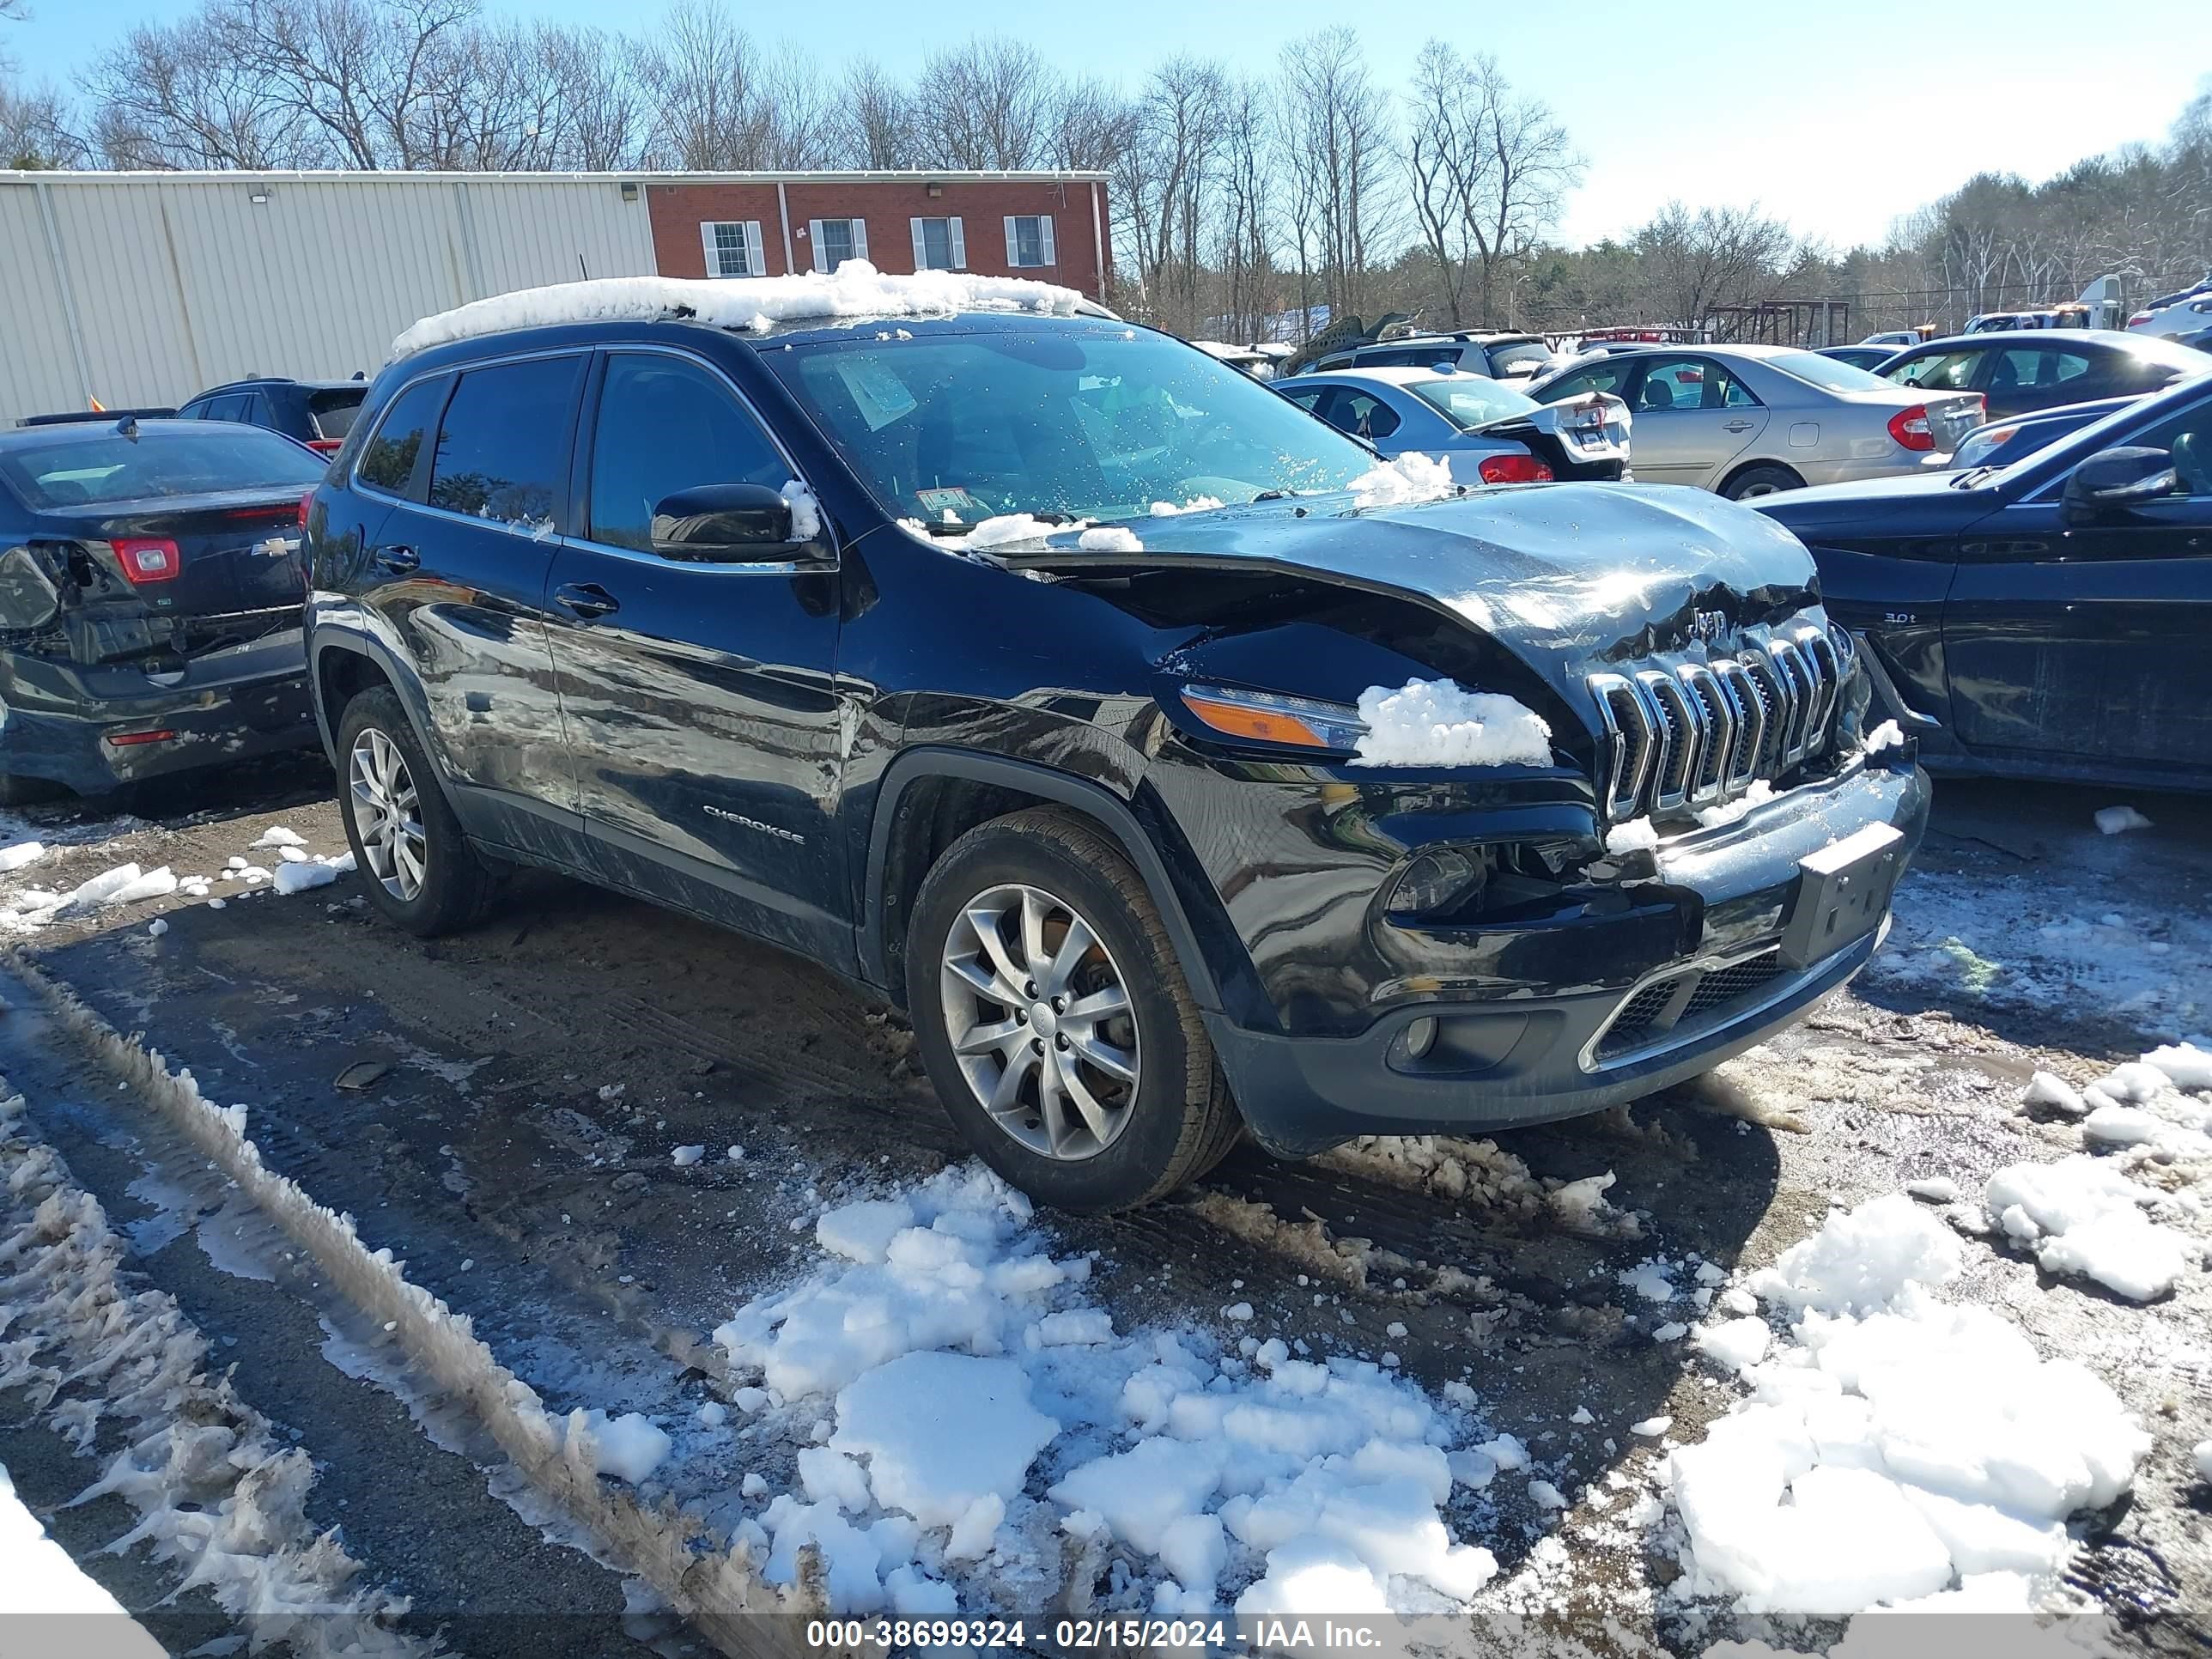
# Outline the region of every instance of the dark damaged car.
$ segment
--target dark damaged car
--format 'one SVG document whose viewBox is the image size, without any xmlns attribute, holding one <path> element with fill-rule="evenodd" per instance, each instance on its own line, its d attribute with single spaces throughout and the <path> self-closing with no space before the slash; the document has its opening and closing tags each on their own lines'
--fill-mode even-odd
<svg viewBox="0 0 2212 1659">
<path fill-rule="evenodd" d="M 1868 746 L 1869 684 L 1822 609 L 1803 547 L 1758 514 L 1694 492 L 1594 485 L 1509 486 L 1424 502 L 1413 477 L 1194 349 L 1099 315 L 1022 313 L 770 321 L 732 284 L 690 284 L 691 315 L 622 319 L 641 289 L 582 295 L 597 321 L 504 328 L 458 313 L 383 374 L 310 513 L 312 683 L 369 896 L 397 924 L 429 934 L 479 916 L 509 866 L 547 865 L 773 940 L 904 1006 L 945 1108 L 981 1155 L 1034 1195 L 1078 1209 L 1138 1204 L 1202 1173 L 1244 1132 L 1291 1156 L 1368 1133 L 1480 1132 L 1598 1110 L 1698 1073 L 1789 1022 L 1869 959 L 1928 800 L 1909 744 Z"/>
<path fill-rule="evenodd" d="M 313 743 L 300 623 L 305 585 L 300 549 L 303 496 L 324 472 L 324 461 L 296 443 L 255 428 L 130 416 L 33 423 L 0 434 L 0 803 L 14 804 L 65 790 L 92 795 L 140 781 Z"/>
</svg>

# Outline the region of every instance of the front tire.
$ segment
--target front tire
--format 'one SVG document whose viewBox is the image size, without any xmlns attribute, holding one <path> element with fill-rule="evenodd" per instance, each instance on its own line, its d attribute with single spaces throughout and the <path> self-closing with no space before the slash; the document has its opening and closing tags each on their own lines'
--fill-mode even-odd
<svg viewBox="0 0 2212 1659">
<path fill-rule="evenodd" d="M 929 872 L 917 896 L 904 952 L 908 1008 L 924 1065 L 952 1121 L 977 1153 L 1010 1182 L 1047 1205 L 1084 1213 L 1130 1208 L 1161 1197 L 1206 1173 L 1235 1143 L 1242 1127 L 1164 927 L 1140 878 L 1115 847 L 1079 818 L 1056 809 L 1034 809 L 982 824 L 960 837 Z"/>
<path fill-rule="evenodd" d="M 498 888 L 495 873 L 467 841 L 396 693 L 381 687 L 363 692 L 347 704 L 338 726 L 339 796 L 347 836 L 371 903 L 390 921 L 420 937 L 434 937 L 471 926 L 487 913 Z"/>
</svg>

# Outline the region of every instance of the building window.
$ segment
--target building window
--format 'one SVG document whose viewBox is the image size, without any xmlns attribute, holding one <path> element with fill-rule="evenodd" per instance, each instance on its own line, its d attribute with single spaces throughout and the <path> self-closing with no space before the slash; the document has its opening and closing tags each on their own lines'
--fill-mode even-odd
<svg viewBox="0 0 2212 1659">
<path fill-rule="evenodd" d="M 1056 263 L 1052 216 L 1007 216 L 1004 220 L 1008 264 L 1014 269 L 1049 266 Z"/>
<path fill-rule="evenodd" d="M 809 222 L 812 270 L 821 272 L 834 272 L 845 260 L 867 258 L 867 244 L 865 221 L 858 218 L 814 219 Z"/>
<path fill-rule="evenodd" d="M 766 275 L 760 222 L 704 222 L 701 228 L 707 276 L 716 278 L 750 277 Z"/>
<path fill-rule="evenodd" d="M 962 221 L 957 216 L 933 218 L 915 217 L 910 221 L 915 270 L 965 270 L 967 263 Z"/>
</svg>

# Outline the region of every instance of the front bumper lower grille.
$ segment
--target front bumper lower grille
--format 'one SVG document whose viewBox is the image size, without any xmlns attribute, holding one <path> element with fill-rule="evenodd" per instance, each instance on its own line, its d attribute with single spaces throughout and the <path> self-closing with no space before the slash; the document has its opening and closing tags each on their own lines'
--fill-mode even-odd
<svg viewBox="0 0 2212 1659">
<path fill-rule="evenodd" d="M 1790 972 L 1777 948 L 1724 965 L 1693 965 L 1649 982 L 1634 991 L 1592 1044 L 1589 1057 L 1598 1066 L 1612 1065 L 1655 1047 L 1684 1042 L 1727 1023 L 1764 999 L 1774 981 Z"/>
<path fill-rule="evenodd" d="M 1735 655 L 1594 674 L 1587 681 L 1600 715 L 1606 808 L 1610 822 L 1672 814 L 1738 798 L 1759 780 L 1772 783 L 1828 746 L 1843 684 L 1852 665 L 1849 635 L 1805 624 L 1742 646 Z"/>
</svg>

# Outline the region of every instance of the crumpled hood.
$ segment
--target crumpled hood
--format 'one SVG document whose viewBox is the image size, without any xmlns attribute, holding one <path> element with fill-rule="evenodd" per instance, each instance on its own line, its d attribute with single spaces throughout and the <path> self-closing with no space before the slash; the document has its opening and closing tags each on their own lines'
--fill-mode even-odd
<svg viewBox="0 0 2212 1659">
<path fill-rule="evenodd" d="M 1762 514 L 1698 489 L 1671 486 L 1564 483 L 1491 489 L 1428 504 L 1354 510 L 1340 495 L 1130 522 L 1142 551 L 1082 550 L 1068 534 L 1031 547 L 993 549 L 991 556 L 1017 568 L 1084 573 L 1188 567 L 1322 577 L 1352 587 L 1413 599 L 1491 635 L 1564 694 L 1595 669 L 1663 652 L 1705 650 L 1718 611 L 1729 639 L 1739 629 L 1783 621 L 1817 605 L 1814 567 L 1802 542 Z"/>
</svg>

